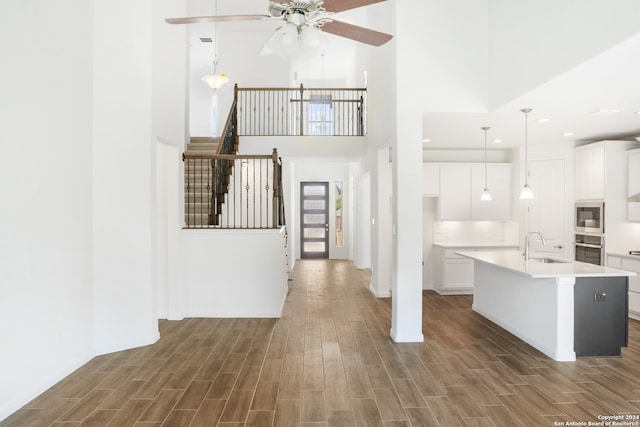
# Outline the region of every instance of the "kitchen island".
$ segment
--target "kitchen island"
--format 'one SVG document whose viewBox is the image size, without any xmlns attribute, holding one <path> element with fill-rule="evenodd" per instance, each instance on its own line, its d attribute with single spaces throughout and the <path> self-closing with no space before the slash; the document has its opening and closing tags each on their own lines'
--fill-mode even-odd
<svg viewBox="0 0 640 427">
<path fill-rule="evenodd" d="M 636 273 L 586 263 L 548 258 L 525 260 L 520 251 L 494 251 L 472 252 L 461 251 L 456 254 L 474 260 L 474 285 L 473 310 L 520 338 L 556 361 L 575 361 L 577 356 L 620 356 L 620 348 L 627 345 L 627 301 L 628 277 Z"/>
</svg>

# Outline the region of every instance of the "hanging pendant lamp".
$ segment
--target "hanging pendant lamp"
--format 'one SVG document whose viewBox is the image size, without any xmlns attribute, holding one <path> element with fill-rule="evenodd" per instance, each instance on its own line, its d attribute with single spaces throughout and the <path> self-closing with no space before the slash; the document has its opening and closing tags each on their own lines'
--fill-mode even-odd
<svg viewBox="0 0 640 427">
<path fill-rule="evenodd" d="M 481 128 L 484 132 L 484 141 L 485 145 L 484 150 L 484 158 L 485 180 L 485 184 L 484 189 L 481 194 L 480 201 L 491 201 L 492 197 L 490 192 L 487 187 L 487 132 L 491 127 L 483 127 Z"/>
<path fill-rule="evenodd" d="M 525 116 L 525 184 L 522 189 L 520 195 L 520 200 L 529 200 L 534 199 L 534 196 L 530 186 L 528 184 L 528 130 L 528 114 L 533 110 L 530 108 L 525 108 L 520 110 Z"/>
<path fill-rule="evenodd" d="M 218 62 L 217 56 L 218 48 L 218 39 L 217 24 L 214 24 L 214 41 L 213 39 L 214 47 L 213 73 L 202 77 L 202 81 L 208 84 L 212 89 L 217 90 L 229 81 L 229 80 L 224 73 L 216 74 L 216 70 Z M 217 15 L 217 0 L 216 0 L 214 4 L 214 14 Z"/>
<path fill-rule="evenodd" d="M 202 81 L 206 83 L 213 89 L 218 89 L 230 80 L 223 74 L 225 73 L 216 74 L 216 67 L 218 61 L 214 59 L 213 63 L 214 65 L 214 70 L 212 75 L 207 75 L 202 77 Z"/>
</svg>

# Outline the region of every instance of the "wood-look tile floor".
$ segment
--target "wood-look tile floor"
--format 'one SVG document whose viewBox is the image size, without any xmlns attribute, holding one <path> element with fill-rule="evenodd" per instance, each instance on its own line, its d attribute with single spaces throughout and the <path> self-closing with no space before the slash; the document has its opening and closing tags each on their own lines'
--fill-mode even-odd
<svg viewBox="0 0 640 427">
<path fill-rule="evenodd" d="M 368 289 L 369 275 L 345 261 L 297 261 L 282 319 L 186 319 L 182 321 L 160 321 L 161 340 L 152 346 L 96 357 L 0 424 L 6 426 L 316 426 L 558 426 L 572 422 L 596 422 L 599 416 L 640 416 L 640 322 L 630 321 L 630 344 L 621 358 L 584 358 L 574 362 L 555 362 L 471 310 L 471 296 L 442 296 L 425 290 L 423 297 L 425 343 L 397 344 L 389 339 L 391 300 L 374 298 Z"/>
</svg>

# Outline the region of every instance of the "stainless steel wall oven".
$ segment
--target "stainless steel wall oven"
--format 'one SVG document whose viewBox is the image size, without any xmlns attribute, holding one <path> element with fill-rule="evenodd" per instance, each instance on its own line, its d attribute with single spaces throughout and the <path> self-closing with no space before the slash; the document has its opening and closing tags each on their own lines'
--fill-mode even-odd
<svg viewBox="0 0 640 427">
<path fill-rule="evenodd" d="M 604 255 L 604 235 L 575 234 L 575 260 L 578 261 L 599 265 L 604 265 L 605 256 Z"/>
</svg>

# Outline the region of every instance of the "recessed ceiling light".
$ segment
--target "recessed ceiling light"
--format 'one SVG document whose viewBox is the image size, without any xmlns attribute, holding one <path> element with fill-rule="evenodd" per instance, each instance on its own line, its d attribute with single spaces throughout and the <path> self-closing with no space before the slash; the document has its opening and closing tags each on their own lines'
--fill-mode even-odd
<svg viewBox="0 0 640 427">
<path fill-rule="evenodd" d="M 500 139 L 495 139 L 491 141 L 494 143 L 500 143 L 503 141 Z"/>
<path fill-rule="evenodd" d="M 640 115 L 640 111 L 637 111 L 634 113 Z"/>
<path fill-rule="evenodd" d="M 542 122 L 540 123 L 548 122 L 552 119 L 549 118 L 541 118 L 536 120 L 538 121 L 536 122 Z"/>
<path fill-rule="evenodd" d="M 431 139 L 426 138 L 422 140 L 422 142 L 427 143 L 431 142 Z"/>
<path fill-rule="evenodd" d="M 563 135 L 561 136 L 573 136 L 573 132 L 565 132 L 561 134 Z"/>
</svg>

